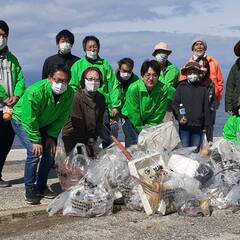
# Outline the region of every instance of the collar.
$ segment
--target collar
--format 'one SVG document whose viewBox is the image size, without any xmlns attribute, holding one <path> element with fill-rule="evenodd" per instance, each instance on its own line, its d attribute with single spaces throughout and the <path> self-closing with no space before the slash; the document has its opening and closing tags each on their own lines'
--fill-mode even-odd
<svg viewBox="0 0 240 240">
<path fill-rule="evenodd" d="M 102 60 L 99 56 L 99 54 L 97 58 L 97 59 L 94 60 L 90 58 L 85 55 L 85 59 L 92 64 L 94 64 L 101 60 Z"/>
<path fill-rule="evenodd" d="M 61 51 L 58 51 L 58 56 L 62 57 L 63 58 L 68 58 L 72 55 L 71 52 L 67 53 L 68 54 L 63 54 L 59 52 Z"/>
<path fill-rule="evenodd" d="M 205 52 L 203 56 L 198 57 L 194 55 L 192 55 L 192 60 L 197 61 L 201 60 L 202 58 L 206 58 L 207 56 Z"/>
<path fill-rule="evenodd" d="M 5 48 L 0 51 L 0 59 L 4 59 L 7 55 L 9 52 L 8 46 L 5 47 Z"/>
<path fill-rule="evenodd" d="M 131 77 L 127 80 L 123 80 L 121 76 L 120 77 L 120 72 L 118 69 L 116 72 L 116 76 L 118 80 L 124 88 L 128 87 L 132 82 L 132 81 L 134 77 L 134 73 L 132 73 Z"/>
</svg>

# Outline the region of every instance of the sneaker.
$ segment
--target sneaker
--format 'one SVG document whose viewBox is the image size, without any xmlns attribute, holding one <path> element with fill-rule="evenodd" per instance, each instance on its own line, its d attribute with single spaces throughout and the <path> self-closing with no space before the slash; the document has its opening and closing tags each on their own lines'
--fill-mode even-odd
<svg viewBox="0 0 240 240">
<path fill-rule="evenodd" d="M 38 193 L 34 187 L 28 187 L 27 186 L 25 195 L 26 199 L 25 199 L 27 203 L 33 205 L 40 204 L 40 198 L 38 194 Z"/>
<path fill-rule="evenodd" d="M 40 190 L 39 196 L 43 198 L 50 199 L 52 199 L 56 197 L 55 193 L 52 191 L 47 187 L 46 187 L 43 192 L 41 191 Z"/>
<path fill-rule="evenodd" d="M 11 184 L 7 181 L 3 181 L 5 180 L 0 179 L 0 188 L 12 187 L 11 186 Z"/>
</svg>

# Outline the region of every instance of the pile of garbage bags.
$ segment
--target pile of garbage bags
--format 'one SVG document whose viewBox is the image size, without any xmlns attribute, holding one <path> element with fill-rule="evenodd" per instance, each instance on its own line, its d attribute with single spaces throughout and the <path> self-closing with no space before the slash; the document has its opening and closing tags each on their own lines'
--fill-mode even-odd
<svg viewBox="0 0 240 240">
<path fill-rule="evenodd" d="M 77 144 L 70 155 L 67 157 L 60 137 L 55 160 L 60 183 L 64 191 L 52 201 L 47 210 L 50 217 L 62 210 L 63 215 L 70 215 L 84 217 L 94 217 L 112 214 L 114 202 L 120 198 L 129 210 L 144 211 L 149 215 L 154 214 L 164 215 L 175 212 L 185 216 L 210 216 L 213 210 L 230 208 L 234 211 L 240 210 L 240 147 L 232 144 L 221 138 L 216 141 L 209 150 L 209 155 L 205 156 L 195 152 L 195 148 L 182 148 L 178 134 L 173 122 L 167 122 L 157 126 L 144 129 L 139 136 L 139 141 L 137 145 L 132 146 L 127 149 L 133 158 L 130 162 L 116 144 L 107 149 L 102 150 L 96 159 L 89 159 L 83 144 Z"/>
</svg>

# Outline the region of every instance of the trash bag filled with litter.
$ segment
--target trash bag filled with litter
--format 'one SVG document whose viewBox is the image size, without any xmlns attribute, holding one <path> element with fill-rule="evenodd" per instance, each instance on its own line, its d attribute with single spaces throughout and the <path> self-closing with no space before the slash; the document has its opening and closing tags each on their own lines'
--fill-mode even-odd
<svg viewBox="0 0 240 240">
<path fill-rule="evenodd" d="M 181 143 L 178 132 L 175 125 L 173 121 L 169 121 L 155 126 L 148 127 L 142 130 L 138 137 L 138 145 L 143 146 L 147 149 L 149 149 L 159 151 L 165 151 L 163 150 L 172 151 L 176 146 Z"/>
<path fill-rule="evenodd" d="M 86 149 L 84 144 L 79 143 L 77 144 L 69 155 L 70 156 L 66 156 L 64 148 L 63 143 L 59 143 L 57 148 L 56 157 L 56 168 L 59 179 L 60 184 L 62 188 L 62 189 L 66 190 L 73 186 L 77 185 L 79 181 L 87 172 L 87 171 L 90 161 L 87 155 Z"/>
<path fill-rule="evenodd" d="M 51 216 L 63 209 L 63 215 L 77 216 L 82 217 L 95 217 L 99 216 L 108 215 L 112 213 L 113 203 L 114 198 L 112 193 L 110 189 L 105 187 L 102 183 L 97 186 L 93 186 L 86 181 L 86 179 L 82 179 L 78 184 L 78 185 L 73 187 L 67 191 L 62 193 L 56 198 L 52 202 L 47 209 L 49 216 Z"/>
</svg>

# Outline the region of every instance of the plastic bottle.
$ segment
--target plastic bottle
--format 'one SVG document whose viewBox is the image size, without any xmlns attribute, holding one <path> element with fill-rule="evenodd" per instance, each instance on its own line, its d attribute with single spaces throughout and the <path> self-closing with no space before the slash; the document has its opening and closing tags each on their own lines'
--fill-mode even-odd
<svg viewBox="0 0 240 240">
<path fill-rule="evenodd" d="M 179 112 L 182 118 L 186 118 L 186 111 L 184 106 L 181 102 L 181 104 L 179 104 Z"/>
</svg>

